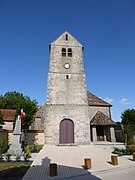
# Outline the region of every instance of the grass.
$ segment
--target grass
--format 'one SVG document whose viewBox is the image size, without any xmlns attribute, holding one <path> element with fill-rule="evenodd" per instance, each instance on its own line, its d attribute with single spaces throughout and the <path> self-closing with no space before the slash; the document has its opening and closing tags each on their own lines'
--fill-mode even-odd
<svg viewBox="0 0 135 180">
<path fill-rule="evenodd" d="M 24 175 L 30 166 L 31 164 L 31 162 L 26 162 L 28 163 L 22 162 L 0 162 L 0 179 L 1 179 L 5 180 L 11 178 L 9 179 L 15 180 L 13 179 L 21 180 Z"/>
</svg>

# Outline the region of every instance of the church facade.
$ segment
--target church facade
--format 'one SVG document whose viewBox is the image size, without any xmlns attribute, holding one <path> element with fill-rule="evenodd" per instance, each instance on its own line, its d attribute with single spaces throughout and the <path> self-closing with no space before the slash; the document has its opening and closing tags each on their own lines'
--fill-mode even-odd
<svg viewBox="0 0 135 180">
<path fill-rule="evenodd" d="M 45 105 L 42 108 L 42 117 L 44 120 L 44 133 L 45 143 L 54 144 L 89 144 L 93 141 L 110 141 L 115 142 L 114 123 L 111 118 L 111 105 L 89 92 L 87 91 L 83 60 L 83 47 L 81 43 L 72 36 L 69 32 L 66 31 L 61 35 L 54 41 L 50 45 L 50 62 L 48 75 L 47 98 Z"/>
<path fill-rule="evenodd" d="M 83 50 L 84 48 L 80 42 L 68 32 L 66 31 L 57 38 L 57 39 L 50 44 L 50 61 L 48 74 L 47 91 L 47 97 L 46 101 L 38 110 L 36 114 L 35 122 L 31 125 L 30 129 L 25 138 L 25 142 L 28 144 L 53 144 L 58 145 L 65 144 L 73 144 L 77 145 L 82 144 L 91 144 L 91 142 L 104 141 L 116 142 L 114 127 L 115 127 L 115 123 L 111 117 L 111 105 L 93 94 L 87 90 L 86 83 L 86 78 L 84 70 L 83 57 Z M 12 128 L 11 124 L 14 118 L 9 118 L 5 117 L 6 121 L 5 125 L 2 127 L 8 130 L 9 137 L 9 141 L 12 142 Z M 3 115 L 6 114 L 4 109 L 2 111 Z"/>
</svg>

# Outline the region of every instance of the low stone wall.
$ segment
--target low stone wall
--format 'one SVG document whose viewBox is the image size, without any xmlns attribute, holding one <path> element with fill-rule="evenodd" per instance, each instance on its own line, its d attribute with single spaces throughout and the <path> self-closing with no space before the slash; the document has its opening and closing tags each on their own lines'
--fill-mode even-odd
<svg viewBox="0 0 135 180">
<path fill-rule="evenodd" d="M 25 136 L 24 137 L 24 143 L 27 144 L 35 144 L 44 145 L 44 131 L 42 130 L 29 130 Z M 10 145 L 12 143 L 13 131 L 8 131 L 8 139 Z"/>
<path fill-rule="evenodd" d="M 35 144 L 44 145 L 44 131 L 42 130 L 29 130 L 25 136 L 24 140 L 25 144 Z"/>
</svg>

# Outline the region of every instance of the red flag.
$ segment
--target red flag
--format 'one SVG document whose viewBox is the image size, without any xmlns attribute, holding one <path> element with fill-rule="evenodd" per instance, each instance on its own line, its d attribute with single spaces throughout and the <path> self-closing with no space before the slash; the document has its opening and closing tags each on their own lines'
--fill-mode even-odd
<svg viewBox="0 0 135 180">
<path fill-rule="evenodd" d="M 25 118 L 25 112 L 23 112 L 23 109 L 21 109 L 20 118 L 23 119 Z"/>
</svg>

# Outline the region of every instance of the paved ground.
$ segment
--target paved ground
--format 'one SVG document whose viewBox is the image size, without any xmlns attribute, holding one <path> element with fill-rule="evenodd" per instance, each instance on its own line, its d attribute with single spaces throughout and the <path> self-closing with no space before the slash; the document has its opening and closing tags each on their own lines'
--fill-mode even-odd
<svg viewBox="0 0 135 180">
<path fill-rule="evenodd" d="M 134 166 L 130 166 L 126 167 L 128 166 L 125 167 L 113 169 L 108 171 L 109 170 L 101 172 L 96 172 L 94 173 L 95 177 L 105 180 L 135 180 L 135 164 Z"/>
<path fill-rule="evenodd" d="M 110 151 L 112 151 L 113 147 L 114 146 L 110 144 L 110 146 L 105 144 L 106 145 L 100 146 L 102 145 L 98 145 L 68 146 L 70 147 L 61 146 L 45 145 L 38 155 L 37 156 L 32 164 L 31 168 L 29 169 L 23 179 L 24 180 L 37 180 L 60 179 L 81 180 L 95 179 L 98 180 L 98 179 L 111 180 L 110 176 L 115 178 L 112 179 L 115 180 L 120 179 L 124 180 L 124 178 L 128 176 L 127 180 L 128 179 L 132 180 L 132 176 L 135 180 L 135 162 L 131 161 L 132 157 L 131 156 L 119 157 L 118 159 L 119 163 L 118 167 L 111 165 L 110 161 L 111 155 Z M 50 177 L 49 174 L 49 164 L 51 163 L 57 163 L 58 167 L 58 176 L 54 177 Z M 89 171 L 85 171 L 87 170 L 83 169 L 82 165 L 84 165 L 84 158 L 91 158 L 92 162 L 92 167 Z"/>
</svg>

